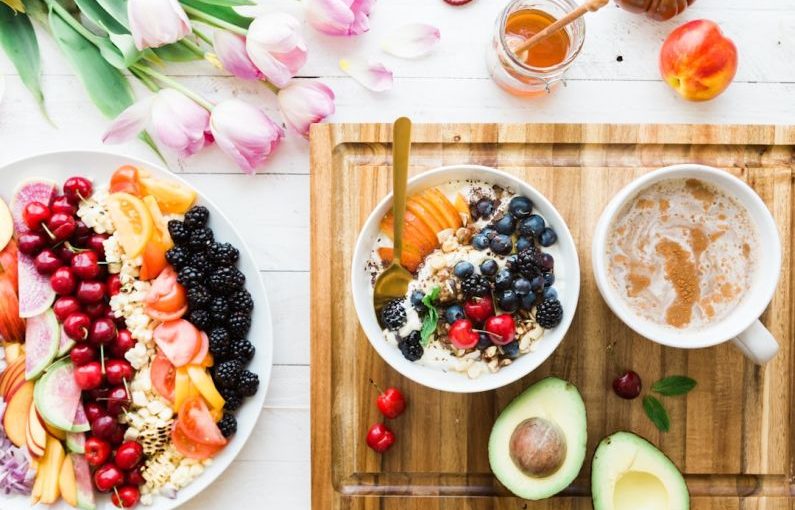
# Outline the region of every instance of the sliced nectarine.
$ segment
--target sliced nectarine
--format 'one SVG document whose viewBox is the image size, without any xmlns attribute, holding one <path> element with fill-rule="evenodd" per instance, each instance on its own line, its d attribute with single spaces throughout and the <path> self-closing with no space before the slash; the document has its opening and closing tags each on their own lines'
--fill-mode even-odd
<svg viewBox="0 0 795 510">
<path fill-rule="evenodd" d="M 33 395 L 34 383 L 28 380 L 16 391 L 10 397 L 3 418 L 3 426 L 7 437 L 15 446 L 20 447 L 26 444 L 26 429 L 30 410 L 33 400 Z"/>
<path fill-rule="evenodd" d="M 444 212 L 449 221 L 448 225 L 452 228 L 459 228 L 462 224 L 462 220 L 457 210 L 446 196 L 436 188 L 432 188 L 428 190 L 428 195 L 435 197 L 439 206 L 444 209 Z"/>
<path fill-rule="evenodd" d="M 433 236 L 433 240 L 427 237 L 423 232 L 418 230 L 415 224 L 404 221 L 404 244 L 409 243 L 418 247 L 423 254 L 430 253 L 436 247 L 435 236 Z M 392 240 L 394 234 L 393 225 L 393 216 L 390 212 L 384 218 L 381 223 L 381 231 Z"/>
<path fill-rule="evenodd" d="M 24 378 L 24 358 L 18 358 L 7 366 L 5 370 L 0 375 L 0 396 L 7 400 L 8 392 L 21 371 Z"/>
<path fill-rule="evenodd" d="M 34 402 L 30 407 L 28 419 L 28 435 L 26 438 L 29 451 L 35 456 L 39 457 L 44 454 L 48 434 L 43 425 L 43 421 L 39 416 Z"/>
<path fill-rule="evenodd" d="M 413 198 L 425 209 L 428 214 L 432 216 L 440 227 L 437 233 L 449 228 L 447 217 L 423 192 Z"/>
<path fill-rule="evenodd" d="M 401 263 L 409 272 L 416 272 L 417 269 L 422 262 L 423 258 L 415 248 L 410 246 L 404 246 L 401 258 Z M 379 248 L 379 255 L 384 262 L 391 263 L 393 258 L 393 249 L 390 247 Z"/>
<path fill-rule="evenodd" d="M 468 201 L 464 197 L 461 193 L 457 193 L 453 204 L 455 208 L 459 213 L 459 215 L 462 215 L 468 218 L 471 217 L 470 209 Z"/>
<path fill-rule="evenodd" d="M 413 196 L 408 198 L 407 203 L 407 209 L 420 219 L 435 233 L 437 233 L 444 230 L 444 226 L 438 221 L 435 215 L 424 206 L 421 200 L 418 200 L 418 197 Z"/>
</svg>

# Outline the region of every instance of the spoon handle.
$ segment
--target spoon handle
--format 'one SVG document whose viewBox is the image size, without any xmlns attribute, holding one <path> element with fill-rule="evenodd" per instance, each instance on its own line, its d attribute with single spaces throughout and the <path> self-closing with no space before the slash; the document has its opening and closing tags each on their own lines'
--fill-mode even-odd
<svg viewBox="0 0 795 510">
<path fill-rule="evenodd" d="M 394 220 L 393 224 L 394 234 L 393 260 L 399 263 L 402 255 L 404 219 L 407 197 L 407 186 L 411 133 L 411 121 L 404 116 L 395 121 L 393 128 L 393 192 L 394 196 L 393 205 L 393 214 Z"/>
</svg>

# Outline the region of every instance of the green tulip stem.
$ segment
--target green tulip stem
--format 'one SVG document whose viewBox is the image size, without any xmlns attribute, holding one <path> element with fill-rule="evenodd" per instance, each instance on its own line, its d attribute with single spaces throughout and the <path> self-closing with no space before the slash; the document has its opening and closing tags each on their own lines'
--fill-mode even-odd
<svg viewBox="0 0 795 510">
<path fill-rule="evenodd" d="M 209 111 L 213 110 L 213 104 L 208 101 L 198 94 L 176 81 L 146 66 L 136 64 L 130 67 L 146 75 L 181 92 Z"/>
<path fill-rule="evenodd" d="M 193 7 L 183 4 L 181 4 L 186 13 L 190 15 L 194 18 L 217 28 L 221 28 L 245 37 L 247 34 L 247 30 L 238 26 L 215 17 Z"/>
</svg>

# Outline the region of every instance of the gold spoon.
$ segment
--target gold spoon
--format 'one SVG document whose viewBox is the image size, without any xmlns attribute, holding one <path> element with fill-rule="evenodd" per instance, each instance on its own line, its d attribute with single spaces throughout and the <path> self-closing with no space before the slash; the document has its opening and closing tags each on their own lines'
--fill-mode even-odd
<svg viewBox="0 0 795 510">
<path fill-rule="evenodd" d="M 391 300 L 405 297 L 409 283 L 413 278 L 412 274 L 402 266 L 400 262 L 402 253 L 404 218 L 406 207 L 406 194 L 408 173 L 411 133 L 411 122 L 408 118 L 402 117 L 395 121 L 393 128 L 393 230 L 393 259 L 390 265 L 377 277 L 374 288 L 374 304 L 379 322 L 382 308 Z"/>
</svg>

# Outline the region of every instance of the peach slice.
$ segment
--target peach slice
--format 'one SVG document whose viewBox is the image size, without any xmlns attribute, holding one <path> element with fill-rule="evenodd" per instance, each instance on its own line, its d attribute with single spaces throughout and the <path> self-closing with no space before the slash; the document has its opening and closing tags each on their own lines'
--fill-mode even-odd
<svg viewBox="0 0 795 510">
<path fill-rule="evenodd" d="M 471 219 L 469 203 L 468 202 L 461 193 L 457 193 L 453 204 L 455 208 L 459 213 L 459 215 L 463 215 L 466 217 Z"/>
<path fill-rule="evenodd" d="M 448 224 L 450 228 L 457 228 L 462 225 L 462 221 L 458 212 L 448 198 L 436 188 L 430 188 L 426 193 L 431 197 L 435 197 L 437 201 L 438 206 L 443 209 L 445 214 L 448 219 Z"/>
<path fill-rule="evenodd" d="M 436 236 L 434 235 L 432 239 L 426 236 L 425 232 L 419 231 L 416 224 L 410 223 L 407 219 L 404 223 L 404 244 L 410 243 L 418 247 L 421 254 L 426 254 L 431 252 L 436 246 Z M 393 236 L 393 217 L 391 213 L 388 213 L 381 222 L 381 231 L 391 239 Z"/>
<path fill-rule="evenodd" d="M 414 197 L 417 202 L 424 207 L 427 213 L 433 217 L 439 226 L 437 233 L 449 228 L 448 220 L 445 214 L 423 193 L 422 193 Z"/>
<path fill-rule="evenodd" d="M 3 417 L 3 425 L 7 437 L 15 446 L 20 447 L 26 444 L 26 431 L 30 410 L 33 400 L 33 393 L 34 385 L 32 381 L 27 381 L 11 396 Z"/>
<path fill-rule="evenodd" d="M 410 245 L 404 245 L 403 252 L 401 258 L 401 263 L 409 272 L 415 273 L 424 258 L 422 256 L 416 248 Z M 382 260 L 388 264 L 392 262 L 393 256 L 393 249 L 390 247 L 381 247 L 378 251 Z"/>
<path fill-rule="evenodd" d="M 443 224 L 438 221 L 435 215 L 425 207 L 420 199 L 419 201 L 417 196 L 408 197 L 407 204 L 407 209 L 424 222 L 435 234 L 444 230 Z"/>
</svg>

